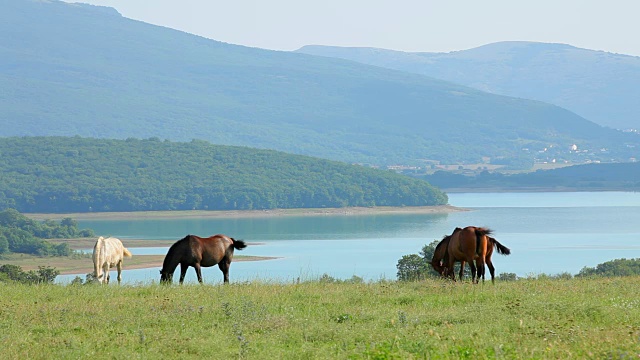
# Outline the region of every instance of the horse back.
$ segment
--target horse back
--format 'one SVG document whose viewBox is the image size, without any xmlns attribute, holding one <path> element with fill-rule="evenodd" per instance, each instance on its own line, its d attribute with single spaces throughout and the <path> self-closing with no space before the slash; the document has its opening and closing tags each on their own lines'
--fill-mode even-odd
<svg viewBox="0 0 640 360">
<path fill-rule="evenodd" d="M 130 257 L 132 256 L 129 250 L 125 248 L 120 239 L 112 237 L 104 239 L 103 253 L 104 259 L 103 261 L 109 263 L 110 268 L 119 262 L 122 261 L 125 256 Z"/>
<path fill-rule="evenodd" d="M 486 257 L 488 240 L 486 235 L 491 233 L 490 229 L 469 226 L 453 233 L 447 250 L 452 253 L 455 258 L 459 260 L 464 260 L 471 261 L 478 257 Z"/>
<path fill-rule="evenodd" d="M 212 266 L 217 264 L 228 257 L 233 255 L 233 240 L 228 236 L 221 234 L 217 234 L 207 238 L 203 238 L 194 236 L 198 241 L 199 245 L 198 254 L 197 254 L 200 258 L 201 266 Z"/>
</svg>

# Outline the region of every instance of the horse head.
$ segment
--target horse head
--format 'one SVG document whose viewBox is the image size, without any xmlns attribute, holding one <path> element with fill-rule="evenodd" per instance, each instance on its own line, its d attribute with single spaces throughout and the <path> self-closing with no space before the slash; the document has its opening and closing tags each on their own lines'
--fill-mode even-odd
<svg viewBox="0 0 640 360">
<path fill-rule="evenodd" d="M 161 270 L 160 271 L 161 277 L 160 282 L 163 283 L 170 283 L 172 282 L 173 274 L 162 270 L 164 270 L 165 269 Z"/>
</svg>

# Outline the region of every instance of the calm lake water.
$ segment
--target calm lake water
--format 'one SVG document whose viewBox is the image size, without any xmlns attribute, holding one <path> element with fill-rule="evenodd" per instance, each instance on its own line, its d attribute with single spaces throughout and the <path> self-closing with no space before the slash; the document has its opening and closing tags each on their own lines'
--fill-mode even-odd
<svg viewBox="0 0 640 360">
<path fill-rule="evenodd" d="M 230 281 L 289 281 L 314 279 L 326 274 L 338 279 L 348 279 L 355 275 L 370 281 L 382 279 L 396 280 L 396 262 L 404 255 L 418 253 L 424 245 L 440 239 L 458 226 L 487 226 L 494 230 L 496 239 L 513 251 L 509 256 L 494 254 L 493 260 L 497 275 L 504 272 L 525 276 L 567 272 L 575 275 L 585 266 L 590 267 L 617 258 L 640 258 L 640 229 L 637 225 L 640 219 L 640 193 L 626 192 L 556 192 L 548 193 L 449 193 L 449 204 L 473 210 L 447 214 L 401 215 L 390 214 L 382 215 L 314 216 L 243 219 L 129 220 L 79 221 L 79 227 L 95 229 L 96 234 L 127 239 L 180 239 L 188 234 L 207 236 L 221 232 L 257 245 L 251 245 L 235 255 L 270 256 L 281 257 L 275 260 L 231 263 Z M 137 270 L 124 270 L 123 281 L 130 284 L 159 281 L 159 268 Z M 217 267 L 203 268 L 203 277 L 206 283 L 221 283 L 222 275 Z M 131 248 L 132 254 L 166 254 L 167 247 L 152 248 Z M 191 267 L 185 281 L 196 282 L 195 272 Z M 68 282 L 76 275 L 61 275 L 56 282 Z M 178 268 L 174 277 L 180 276 Z"/>
</svg>

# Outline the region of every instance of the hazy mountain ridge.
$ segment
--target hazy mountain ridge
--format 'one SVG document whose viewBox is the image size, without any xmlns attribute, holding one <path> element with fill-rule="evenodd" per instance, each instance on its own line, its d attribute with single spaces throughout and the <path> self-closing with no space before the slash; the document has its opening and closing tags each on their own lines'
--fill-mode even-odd
<svg viewBox="0 0 640 360">
<path fill-rule="evenodd" d="M 511 41 L 494 43 L 471 49 L 444 53 L 414 53 L 372 48 L 346 48 L 326 46 L 305 46 L 297 52 L 356 61 L 361 63 L 426 75 L 493 93 L 543 101 L 563 107 L 604 126 L 625 129 L 640 129 L 640 104 L 637 100 L 640 96 L 640 57 L 583 49 L 569 45 Z"/>
<path fill-rule="evenodd" d="M 232 45 L 124 18 L 100 7 L 80 6 L 53 1 L 10 0 L 6 11 L 0 13 L 0 85 L 0 116 L 5 126 L 0 127 L 0 136 L 24 136 L 75 135 L 109 138 L 143 138 L 156 137 L 179 141 L 202 139 L 218 144 L 265 148 L 350 162 L 381 164 L 408 163 L 426 159 L 436 159 L 447 162 L 477 161 L 482 157 L 520 157 L 522 146 L 537 149 L 553 144 L 564 147 L 576 142 L 582 147 L 614 147 L 637 138 L 600 127 L 564 109 L 540 102 L 493 95 L 467 87 L 423 76 L 335 59 Z"/>
</svg>

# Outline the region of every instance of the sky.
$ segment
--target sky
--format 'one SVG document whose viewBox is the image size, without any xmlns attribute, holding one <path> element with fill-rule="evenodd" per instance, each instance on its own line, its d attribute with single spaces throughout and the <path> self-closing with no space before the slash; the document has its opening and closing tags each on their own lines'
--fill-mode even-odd
<svg viewBox="0 0 640 360">
<path fill-rule="evenodd" d="M 66 2 L 80 2 L 113 7 L 125 17 L 179 30 L 228 43 L 266 49 L 292 51 L 306 45 L 323 45 L 357 47 L 372 47 L 411 52 L 445 52 L 468 49 L 500 41 L 529 41 L 567 44 L 582 48 L 636 56 L 640 56 L 640 43 L 635 35 L 640 34 L 640 0 L 394 0 L 325 0 L 319 1 L 287 0 L 68 0 Z"/>
</svg>

